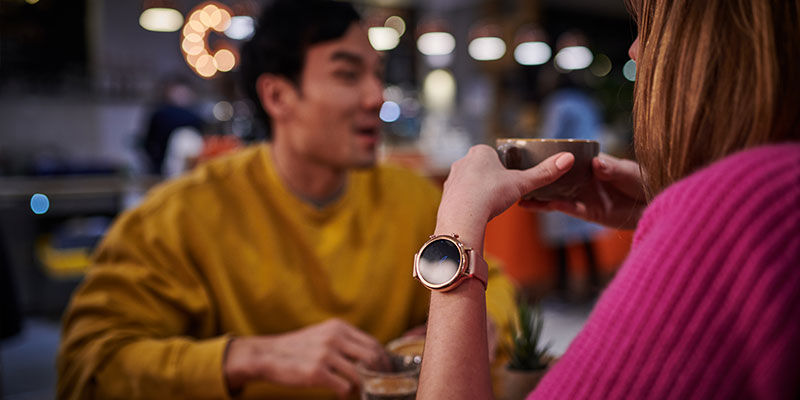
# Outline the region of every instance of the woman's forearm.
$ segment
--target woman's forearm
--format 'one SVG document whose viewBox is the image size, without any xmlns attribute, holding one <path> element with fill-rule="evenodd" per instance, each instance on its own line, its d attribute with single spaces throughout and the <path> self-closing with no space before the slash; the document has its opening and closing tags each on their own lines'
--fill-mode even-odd
<svg viewBox="0 0 800 400">
<path fill-rule="evenodd" d="M 430 310 L 421 377 L 417 397 L 419 399 L 463 399 L 467 398 L 484 399 L 492 398 L 487 339 L 485 289 L 482 283 L 477 279 L 468 279 L 455 289 L 447 292 L 431 292 Z M 474 249 L 471 256 L 475 258 L 475 269 L 488 269 L 482 255 L 484 227 L 478 224 L 461 225 L 449 222 L 454 220 L 440 213 L 436 234 L 458 234 L 461 241 L 466 245 Z"/>
<path fill-rule="evenodd" d="M 445 293 L 434 292 L 431 296 L 431 308 L 421 377 L 417 399 L 463 399 L 468 398 L 491 399 L 491 387 L 486 329 L 485 294 L 482 284 L 477 279 L 470 279 L 452 291 Z"/>
<path fill-rule="evenodd" d="M 486 327 L 485 286 L 477 279 L 468 279 L 458 287 L 448 292 L 433 292 L 431 296 L 428 327 L 418 394 L 418 399 L 491 399 L 492 393 Z M 493 217 L 501 213 L 527 193 L 554 181 L 571 168 L 575 157 L 569 153 L 560 153 L 550 157 L 533 168 L 522 171 L 508 170 L 503 167 L 494 149 L 483 144 L 471 148 L 467 155 L 453 164 L 445 185 L 437 219 L 436 235 L 457 235 L 464 245 L 473 249 L 476 270 L 485 276 L 488 268 L 482 253 L 486 223 Z"/>
</svg>

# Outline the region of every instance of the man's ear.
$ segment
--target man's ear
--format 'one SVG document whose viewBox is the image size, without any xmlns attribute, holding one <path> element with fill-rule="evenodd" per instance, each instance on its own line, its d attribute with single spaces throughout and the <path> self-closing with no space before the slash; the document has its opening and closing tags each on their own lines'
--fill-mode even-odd
<svg viewBox="0 0 800 400">
<path fill-rule="evenodd" d="M 268 115 L 274 120 L 279 120 L 284 118 L 292 112 L 298 97 L 297 88 L 287 78 L 280 76 L 266 73 L 259 76 L 256 82 L 256 89 L 261 103 Z"/>
</svg>

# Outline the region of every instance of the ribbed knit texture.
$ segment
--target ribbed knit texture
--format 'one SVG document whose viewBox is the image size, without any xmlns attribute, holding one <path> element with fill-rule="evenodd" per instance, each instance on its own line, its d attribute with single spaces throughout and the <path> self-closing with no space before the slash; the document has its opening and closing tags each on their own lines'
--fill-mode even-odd
<svg viewBox="0 0 800 400">
<path fill-rule="evenodd" d="M 559 362 L 551 370 L 528 399 L 800 399 L 800 144 L 785 144 L 758 148 L 732 155 L 680 181 L 655 198 L 640 221 L 629 256 L 599 300 L 588 321 Z"/>
</svg>

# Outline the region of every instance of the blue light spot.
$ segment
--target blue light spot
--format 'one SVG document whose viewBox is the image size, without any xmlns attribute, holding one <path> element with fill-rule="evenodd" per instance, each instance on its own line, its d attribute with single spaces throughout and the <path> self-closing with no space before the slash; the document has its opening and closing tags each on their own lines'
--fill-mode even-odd
<svg viewBox="0 0 800 400">
<path fill-rule="evenodd" d="M 399 119 L 401 111 L 399 105 L 392 101 L 385 101 L 382 106 L 379 115 L 382 121 L 387 122 L 393 122 Z"/>
<path fill-rule="evenodd" d="M 36 214 L 44 214 L 49 210 L 50 202 L 47 196 L 43 194 L 37 193 L 32 196 L 30 202 L 31 210 Z"/>
<path fill-rule="evenodd" d="M 623 70 L 623 74 L 626 79 L 630 81 L 635 81 L 636 73 L 636 62 L 632 59 L 627 61 L 624 65 Z"/>
</svg>

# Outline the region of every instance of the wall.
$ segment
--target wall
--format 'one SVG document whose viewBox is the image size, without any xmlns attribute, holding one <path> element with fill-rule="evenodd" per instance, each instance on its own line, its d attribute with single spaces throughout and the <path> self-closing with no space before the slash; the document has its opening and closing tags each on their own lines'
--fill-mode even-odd
<svg viewBox="0 0 800 400">
<path fill-rule="evenodd" d="M 12 159 L 15 165 L 27 165 L 46 156 L 78 163 L 97 162 L 109 163 L 127 167 L 135 167 L 136 159 L 133 147 L 136 135 L 141 131 L 145 115 L 145 106 L 139 101 L 125 101 L 105 102 L 78 96 L 65 95 L 52 97 L 0 97 L 0 153 L 6 158 Z"/>
</svg>

